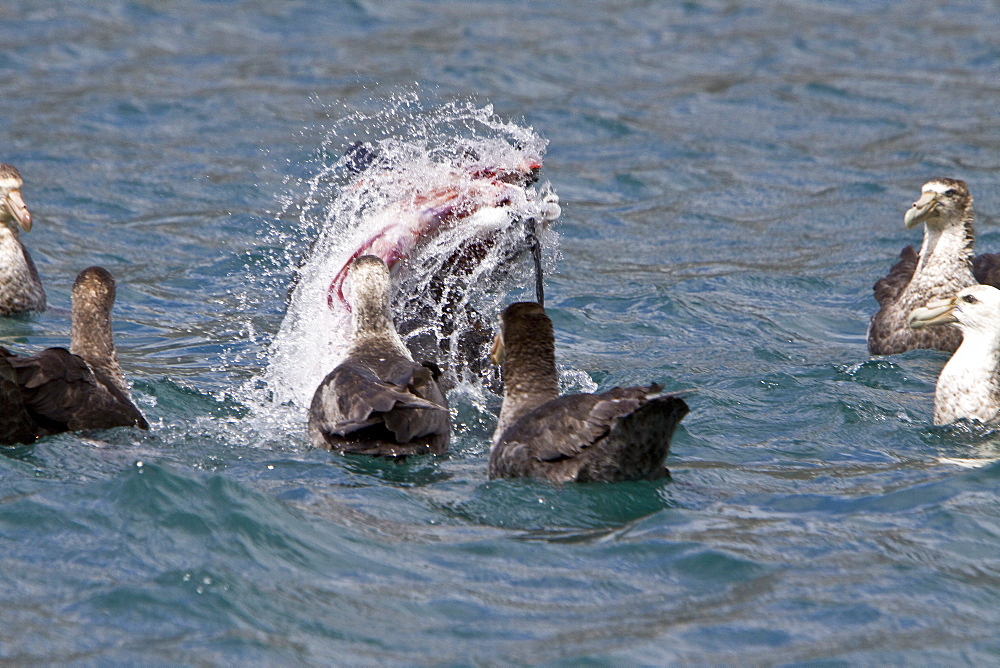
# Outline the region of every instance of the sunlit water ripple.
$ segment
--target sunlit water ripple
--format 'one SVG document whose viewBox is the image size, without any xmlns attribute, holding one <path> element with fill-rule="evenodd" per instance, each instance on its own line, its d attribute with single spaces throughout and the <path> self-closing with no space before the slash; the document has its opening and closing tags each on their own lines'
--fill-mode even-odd
<svg viewBox="0 0 1000 668">
<path fill-rule="evenodd" d="M 1000 250 L 1000 127 L 997 123 L 1000 7 L 994 2 L 597 2 L 284 2 L 62 2 L 2 6 L 0 160 L 19 166 L 36 226 L 25 238 L 47 285 L 50 310 L 0 322 L 0 344 L 22 351 L 66 342 L 70 285 L 79 268 L 101 263 L 119 278 L 116 324 L 120 357 L 153 430 L 56 436 L 0 456 L 0 660 L 9 662 L 350 664 L 637 663 L 996 663 L 1000 589 L 1000 437 L 978 428 L 931 426 L 933 382 L 945 356 L 932 350 L 870 360 L 863 342 L 875 281 L 918 234 L 904 230 L 901 216 L 929 176 L 963 177 L 976 198 L 979 247 Z M 499 402 L 469 386 L 454 391 L 455 437 L 449 455 L 400 463 L 339 458 L 308 448 L 301 410 L 267 404 L 260 384 L 298 260 L 317 233 L 302 218 L 311 179 L 334 158 L 329 131 L 351 114 L 378 114 L 396 96 L 414 94 L 427 109 L 466 99 L 547 139 L 544 175 L 561 197 L 560 254 L 545 287 L 566 382 L 599 386 L 654 381 L 688 393 L 691 411 L 673 442 L 670 482 L 555 487 L 527 481 L 486 481 L 486 455 Z"/>
</svg>

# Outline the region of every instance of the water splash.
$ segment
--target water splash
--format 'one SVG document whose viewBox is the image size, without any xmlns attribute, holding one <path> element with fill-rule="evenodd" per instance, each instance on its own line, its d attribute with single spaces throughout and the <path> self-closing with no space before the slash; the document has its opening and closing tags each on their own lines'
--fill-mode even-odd
<svg viewBox="0 0 1000 668">
<path fill-rule="evenodd" d="M 559 215 L 558 199 L 548 183 L 535 183 L 547 142 L 530 128 L 497 118 L 491 107 L 458 101 L 426 109 L 415 92 L 395 97 L 375 112 L 350 114 L 329 132 L 323 143 L 320 170 L 305 183 L 307 195 L 300 209 L 299 224 L 315 241 L 300 266 L 282 325 L 270 348 L 265 381 L 274 401 L 306 407 L 318 383 L 342 358 L 348 335 L 350 286 L 343 282 L 350 260 L 362 252 L 380 255 L 391 264 L 397 291 L 393 306 L 399 332 L 417 359 L 433 360 L 446 369 L 452 383 L 480 380 L 496 316 L 512 290 L 533 286 L 531 265 L 525 259 L 529 236 L 527 221 L 535 221 L 542 246 L 544 267 L 555 266 L 557 237 L 547 224 Z"/>
</svg>

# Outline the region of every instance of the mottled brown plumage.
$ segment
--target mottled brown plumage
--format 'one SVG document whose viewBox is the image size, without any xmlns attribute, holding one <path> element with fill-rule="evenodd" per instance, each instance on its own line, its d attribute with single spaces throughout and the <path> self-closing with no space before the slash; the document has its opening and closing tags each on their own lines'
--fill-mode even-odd
<svg viewBox="0 0 1000 668">
<path fill-rule="evenodd" d="M 316 390 L 310 407 L 308 429 L 310 439 L 314 446 L 345 453 L 398 457 L 419 454 L 439 454 L 447 449 L 450 432 L 449 416 L 446 399 L 438 383 L 438 371 L 433 365 L 415 363 L 396 332 L 390 312 L 391 284 L 388 268 L 382 260 L 373 256 L 362 256 L 355 260 L 350 269 L 353 332 L 351 345 L 343 362 L 327 375 Z"/>
<path fill-rule="evenodd" d="M 0 317 L 30 311 L 43 311 L 46 307 L 46 297 L 35 265 L 30 255 L 20 241 L 20 231 L 29 231 L 32 226 L 32 217 L 20 194 L 23 181 L 17 169 L 9 164 L 0 164 Z"/>
<path fill-rule="evenodd" d="M 868 345 L 870 354 L 895 354 L 918 348 L 933 348 L 949 351 L 956 351 L 962 340 L 961 332 L 953 326 L 913 330 L 908 323 L 910 313 L 930 301 L 949 298 L 965 287 L 979 283 L 1000 285 L 1000 255 L 981 255 L 973 259 L 974 229 L 973 199 L 965 183 L 957 179 L 940 178 L 924 183 L 921 196 L 906 213 L 904 221 L 908 229 L 924 223 L 924 240 L 919 254 L 910 245 L 902 250 L 898 261 L 886 276 L 874 285 L 874 295 L 881 308 L 872 318 L 868 331 Z"/>
<path fill-rule="evenodd" d="M 79 274 L 74 285 L 71 337 L 71 349 L 49 348 L 31 356 L 18 356 L 0 346 L 0 444 L 30 443 L 42 436 L 69 431 L 129 426 L 147 429 L 148 424 L 132 401 L 115 352 L 110 316 L 115 294 L 115 283 L 110 273 L 99 267 L 90 267 Z"/>
<path fill-rule="evenodd" d="M 530 477 L 557 482 L 580 481 L 615 481 L 658 478 L 669 475 L 664 465 L 674 430 L 689 409 L 680 397 L 658 394 L 662 388 L 654 384 L 642 387 L 615 388 L 600 394 L 579 394 L 559 396 L 552 324 L 542 307 L 533 301 L 511 304 L 503 311 L 494 351 L 503 358 L 504 399 L 490 454 L 489 478 Z"/>
</svg>

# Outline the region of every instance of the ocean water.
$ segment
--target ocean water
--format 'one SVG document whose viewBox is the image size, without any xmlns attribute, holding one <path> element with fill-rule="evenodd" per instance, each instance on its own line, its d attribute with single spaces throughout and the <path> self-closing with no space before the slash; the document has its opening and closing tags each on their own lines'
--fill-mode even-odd
<svg viewBox="0 0 1000 668">
<path fill-rule="evenodd" d="M 19 664 L 647 664 L 991 664 L 1000 660 L 1000 436 L 968 426 L 932 427 L 932 386 L 946 355 L 932 350 L 870 359 L 864 333 L 875 304 L 870 287 L 920 233 L 903 229 L 902 216 L 926 180 L 942 175 L 966 179 L 976 200 L 979 249 L 1000 249 L 999 5 L 995 2 L 718 1 L 656 2 L 321 2 L 26 0 L 0 5 L 0 160 L 19 167 L 36 227 L 24 237 L 47 287 L 49 311 L 0 321 L 0 344 L 21 351 L 66 343 L 72 278 L 83 267 L 101 263 L 120 281 L 114 315 L 119 356 L 152 428 L 61 435 L 0 453 L 0 662 Z M 556 327 L 557 356 L 571 388 L 655 381 L 688 393 L 691 409 L 673 441 L 670 482 L 555 487 L 528 481 L 487 481 L 485 460 L 499 399 L 467 385 L 453 391 L 454 437 L 449 455 L 399 463 L 340 457 L 308 448 L 303 409 L 271 399 L 266 380 L 299 263 L 327 228 L 315 183 L 365 125 L 346 120 L 384 118 L 402 99 L 431 116 L 456 103 L 485 111 L 545 143 L 543 176 L 560 198 L 557 251 L 547 260 L 546 303 Z M 531 286 L 510 285 L 511 300 Z"/>
</svg>

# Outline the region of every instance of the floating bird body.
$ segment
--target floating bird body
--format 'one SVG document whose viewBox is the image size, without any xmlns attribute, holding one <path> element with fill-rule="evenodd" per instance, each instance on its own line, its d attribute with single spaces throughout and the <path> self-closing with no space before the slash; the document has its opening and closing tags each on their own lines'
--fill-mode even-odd
<svg viewBox="0 0 1000 668">
<path fill-rule="evenodd" d="M 31 231 L 32 219 L 19 190 L 24 183 L 17 169 L 7 164 L 0 164 L 0 317 L 30 311 L 43 311 L 46 306 L 46 297 L 35 265 L 29 254 L 20 241 L 20 231 Z"/>
<path fill-rule="evenodd" d="M 921 196 L 904 215 L 904 223 L 908 229 L 924 223 L 924 238 L 919 255 L 910 245 L 902 250 L 900 259 L 887 276 L 879 280 L 873 288 L 880 308 L 871 321 L 868 331 L 868 347 L 871 354 L 897 354 L 911 349 L 932 348 L 954 352 L 963 338 L 959 329 L 950 326 L 915 330 L 908 326 L 909 313 L 930 301 L 950 298 L 963 288 L 1000 277 L 1000 255 L 984 255 L 974 258 L 973 200 L 965 183 L 957 179 L 939 178 L 924 184 Z"/>
<path fill-rule="evenodd" d="M 148 423 L 133 403 L 115 351 L 110 316 L 115 294 L 115 283 L 110 273 L 99 267 L 91 267 L 80 273 L 74 284 L 70 351 L 63 348 L 50 348 L 31 356 L 18 356 L 0 346 L 0 443 L 30 443 L 42 436 L 69 431 L 129 426 L 148 429 Z"/>
<path fill-rule="evenodd" d="M 943 368 L 936 384 L 934 408 L 934 423 L 938 425 L 950 424 L 964 418 L 985 423 L 996 423 L 1000 417 L 1000 290 L 988 285 L 976 285 L 964 289 L 951 299 L 935 301 L 913 311 L 910 317 L 910 326 L 919 329 L 953 325 L 963 334 L 962 343 Z"/>
<path fill-rule="evenodd" d="M 578 394 L 559 396 L 552 323 L 541 306 L 531 301 L 511 304 L 503 312 L 493 351 L 494 361 L 503 363 L 504 398 L 490 453 L 489 478 L 530 477 L 556 482 L 613 481 L 660 478 L 669 475 L 664 465 L 674 430 L 689 409 L 684 401 L 676 396 L 660 394 L 660 386 L 616 388 L 600 394 Z"/>
<path fill-rule="evenodd" d="M 391 279 L 386 263 L 378 257 L 367 255 L 355 259 L 350 268 L 352 339 L 345 359 L 322 380 L 313 397 L 309 413 L 309 437 L 314 446 L 347 453 L 395 457 L 418 454 L 439 454 L 447 449 L 450 430 L 447 402 L 438 382 L 436 369 L 432 365 L 416 363 L 395 330 L 390 307 Z"/>
</svg>

